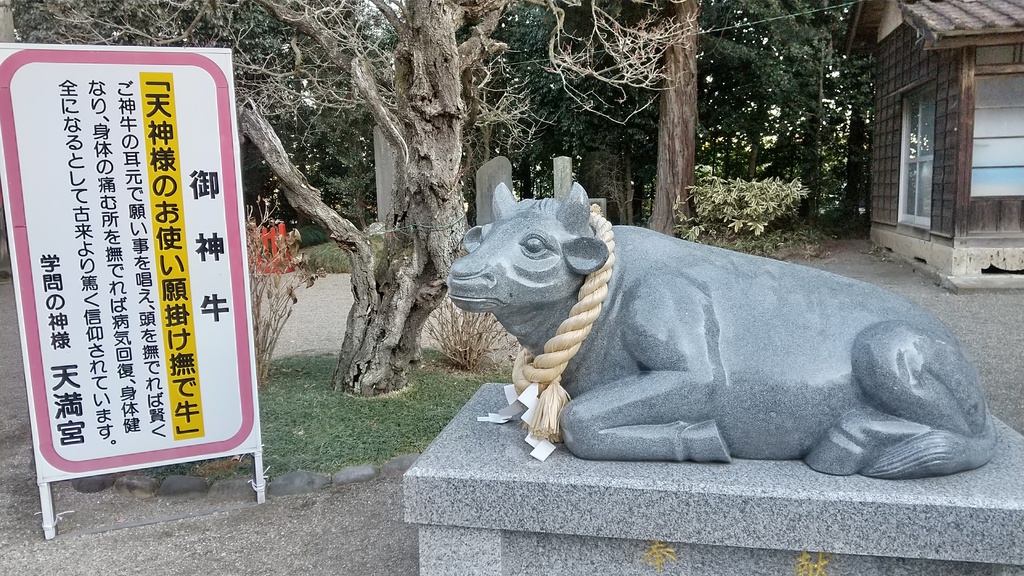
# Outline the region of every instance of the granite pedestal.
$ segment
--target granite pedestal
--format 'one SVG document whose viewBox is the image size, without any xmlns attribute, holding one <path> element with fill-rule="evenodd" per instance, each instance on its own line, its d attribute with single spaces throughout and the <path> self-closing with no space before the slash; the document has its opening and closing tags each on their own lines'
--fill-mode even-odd
<svg viewBox="0 0 1024 576">
<path fill-rule="evenodd" d="M 419 525 L 421 575 L 429 576 L 541 574 L 622 575 L 659 573 L 655 565 L 661 560 L 661 574 L 865 576 L 1024 575 L 1024 437 L 1002 424 L 998 424 L 999 444 L 995 458 L 983 468 L 946 477 L 912 480 L 878 480 L 859 476 L 839 477 L 816 473 L 800 461 L 735 460 L 732 464 L 600 462 L 577 459 L 561 447 L 543 463 L 530 457 L 524 430 L 516 423 L 496 425 L 475 420 L 506 405 L 499 383 L 483 386 L 404 476 L 405 521 Z"/>
</svg>

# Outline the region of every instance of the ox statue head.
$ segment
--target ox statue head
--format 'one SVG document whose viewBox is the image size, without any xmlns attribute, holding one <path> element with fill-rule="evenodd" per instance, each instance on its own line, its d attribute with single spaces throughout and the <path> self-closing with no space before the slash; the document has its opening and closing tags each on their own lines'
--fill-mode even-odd
<svg viewBox="0 0 1024 576">
<path fill-rule="evenodd" d="M 503 312 L 525 307 L 535 310 L 544 309 L 546 304 L 575 304 L 578 291 L 586 275 L 601 268 L 609 256 L 607 247 L 595 234 L 590 225 L 589 200 L 583 188 L 577 183 L 562 202 L 548 199 L 516 201 L 511 192 L 503 183 L 495 189 L 493 200 L 494 223 L 472 228 L 466 233 L 464 244 L 469 253 L 453 264 L 448 281 L 449 296 L 458 307 L 471 312 Z"/>
</svg>

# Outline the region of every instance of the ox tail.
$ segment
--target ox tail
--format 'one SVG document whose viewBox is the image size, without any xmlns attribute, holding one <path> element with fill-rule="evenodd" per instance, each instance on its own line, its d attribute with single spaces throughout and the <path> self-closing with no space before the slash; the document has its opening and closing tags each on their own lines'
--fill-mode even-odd
<svg viewBox="0 0 1024 576">
<path fill-rule="evenodd" d="M 865 467 L 860 473 L 866 476 L 890 479 L 906 479 L 945 475 L 977 468 L 987 463 L 993 456 L 997 439 L 993 419 L 989 416 L 981 433 L 975 436 L 968 436 L 943 430 L 931 430 L 908 439 L 888 449 L 874 462 Z"/>
</svg>

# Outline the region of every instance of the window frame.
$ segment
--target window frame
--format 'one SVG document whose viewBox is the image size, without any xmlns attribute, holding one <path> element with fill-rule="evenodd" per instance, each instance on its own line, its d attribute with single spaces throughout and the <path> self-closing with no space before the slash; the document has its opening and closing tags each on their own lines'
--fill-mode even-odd
<svg viewBox="0 0 1024 576">
<path fill-rule="evenodd" d="M 1003 194 L 976 194 L 974 184 L 975 170 L 990 168 L 1024 168 L 1024 157 L 1020 164 L 995 166 L 975 166 L 977 160 L 974 153 L 979 141 L 995 141 L 1013 138 L 1018 139 L 1024 137 L 1024 122 L 1014 129 L 1018 132 L 1014 135 L 977 137 L 977 116 L 979 110 L 1019 108 L 1024 110 L 1024 95 L 1023 93 L 1018 106 L 987 106 L 979 109 L 976 93 L 973 109 L 971 144 L 972 153 L 970 167 L 970 198 L 1010 198 L 1024 196 L 1024 182 L 1022 182 L 1018 190 L 1013 193 Z M 975 90 L 977 91 L 978 79 L 995 78 L 1003 76 L 1015 76 L 1024 79 L 1024 68 L 1017 71 L 1007 70 L 1001 70 L 989 72 L 980 67 L 975 73 Z"/>
<path fill-rule="evenodd" d="M 934 183 L 931 179 L 927 192 L 926 216 L 907 211 L 910 168 L 911 163 L 918 165 L 918 175 L 922 166 L 927 164 L 934 174 L 934 146 L 936 89 L 934 83 L 927 83 L 904 93 L 901 103 L 902 109 L 900 177 L 899 186 L 899 223 L 930 230 Z M 918 106 L 918 122 L 916 128 L 920 133 L 924 119 L 923 110 L 928 99 L 930 101 L 932 113 L 931 154 L 910 158 L 911 122 L 912 105 Z M 915 201 L 921 192 L 919 188 L 915 193 Z"/>
</svg>

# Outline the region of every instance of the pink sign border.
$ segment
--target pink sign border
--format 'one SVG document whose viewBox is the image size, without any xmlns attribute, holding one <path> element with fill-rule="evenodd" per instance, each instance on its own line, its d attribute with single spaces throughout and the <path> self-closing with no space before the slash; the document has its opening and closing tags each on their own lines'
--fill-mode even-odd
<svg viewBox="0 0 1024 576">
<path fill-rule="evenodd" d="M 54 448 L 47 401 L 44 369 L 41 354 L 41 341 L 36 318 L 36 304 L 26 226 L 26 220 L 11 89 L 11 82 L 16 72 L 27 64 L 50 63 L 167 66 L 194 66 L 206 71 L 213 79 L 216 87 L 218 120 L 228 244 L 235 257 L 230 260 L 233 302 L 248 302 L 245 284 L 246 272 L 242 258 L 245 253 L 239 219 L 239 184 L 237 180 L 233 142 L 232 111 L 228 81 L 223 72 L 211 59 L 196 53 L 173 52 L 101 51 L 26 49 L 13 54 L 0 64 L 0 124 L 11 128 L 1 133 L 8 179 L 13 247 L 17 255 L 18 269 L 17 279 L 20 289 L 29 367 L 33 406 L 36 414 L 40 452 L 48 464 L 61 471 L 77 475 L 109 469 L 132 467 L 229 452 L 242 445 L 252 432 L 255 418 L 253 377 L 249 350 L 250 333 L 247 314 L 238 312 L 234 316 L 242 418 L 240 429 L 227 440 L 78 461 L 68 460 L 60 456 Z"/>
</svg>

